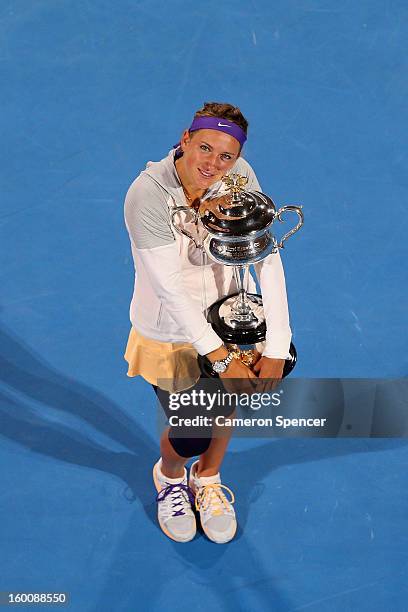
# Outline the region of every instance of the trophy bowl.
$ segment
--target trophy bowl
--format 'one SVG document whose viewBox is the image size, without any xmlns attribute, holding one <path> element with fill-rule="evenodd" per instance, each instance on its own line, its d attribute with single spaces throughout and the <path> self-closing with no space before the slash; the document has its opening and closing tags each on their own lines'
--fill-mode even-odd
<svg viewBox="0 0 408 612">
<path fill-rule="evenodd" d="M 251 366 L 251 354 L 254 362 L 256 353 L 255 346 L 266 339 L 266 325 L 261 296 L 248 292 L 249 266 L 263 260 L 269 255 L 283 249 L 285 241 L 300 229 L 304 221 L 301 206 L 289 205 L 277 209 L 271 198 L 265 194 L 257 191 L 248 192 L 244 190 L 248 179 L 235 173 L 223 178 L 227 191 L 221 195 L 202 200 L 197 212 L 186 206 L 174 208 L 171 217 L 173 227 L 180 233 L 187 236 L 215 262 L 232 267 L 238 290 L 237 294 L 225 297 L 210 306 L 207 317 L 213 328 L 226 344 L 246 365 Z M 190 211 L 196 216 L 196 222 L 201 221 L 206 231 L 206 235 L 202 243 L 197 243 L 194 237 L 175 222 L 175 215 L 182 211 Z M 298 223 L 278 241 L 271 232 L 271 227 L 275 221 L 283 222 L 283 215 L 288 212 L 295 213 L 298 217 Z M 285 361 L 284 376 L 294 369 L 297 359 L 296 350 L 292 342 L 290 349 L 290 358 Z M 199 356 L 200 367 L 206 376 L 216 377 L 207 358 Z"/>
</svg>

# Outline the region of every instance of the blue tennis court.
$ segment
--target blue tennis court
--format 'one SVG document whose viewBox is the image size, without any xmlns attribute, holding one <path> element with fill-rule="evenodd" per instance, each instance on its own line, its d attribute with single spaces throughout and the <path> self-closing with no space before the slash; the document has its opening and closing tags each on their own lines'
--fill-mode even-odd
<svg viewBox="0 0 408 612">
<path fill-rule="evenodd" d="M 155 396 L 148 382 L 127 377 L 123 354 L 130 327 L 129 306 L 133 288 L 133 263 L 123 217 L 123 202 L 128 187 L 149 160 L 163 159 L 204 101 L 225 101 L 239 106 L 250 122 L 245 154 L 265 190 L 277 204 L 303 204 L 306 225 L 283 253 L 292 327 L 299 357 L 295 378 L 400 379 L 407 377 L 407 110 L 407 4 L 403 2 L 308 0 L 192 3 L 153 1 L 8 0 L 1 5 L 0 71 L 3 87 L 1 120 L 1 274 L 0 337 L 1 593 L 69 593 L 68 609 L 80 612 L 108 612 L 213 610 L 290 611 L 407 611 L 408 486 L 406 430 L 390 432 L 388 437 L 233 439 L 223 466 L 223 477 L 234 490 L 240 531 L 231 544 L 216 546 L 200 534 L 189 544 L 178 544 L 165 537 L 157 524 L 151 468 L 159 456 Z M 382 398 L 375 410 L 387 412 L 389 400 Z"/>
</svg>

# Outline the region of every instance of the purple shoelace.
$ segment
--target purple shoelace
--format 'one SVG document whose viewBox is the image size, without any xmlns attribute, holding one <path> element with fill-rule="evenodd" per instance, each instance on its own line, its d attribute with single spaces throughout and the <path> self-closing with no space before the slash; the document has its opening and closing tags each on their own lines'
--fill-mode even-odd
<svg viewBox="0 0 408 612">
<path fill-rule="evenodd" d="M 189 486 L 179 483 L 181 484 L 169 484 L 159 492 L 156 498 L 157 502 L 163 501 L 169 494 L 172 494 L 172 516 L 183 516 L 185 513 L 182 506 L 183 498 L 186 493 L 191 504 L 194 504 L 195 499 L 192 491 Z M 180 509 L 176 508 L 180 505 Z M 178 492 L 178 495 L 173 495 Z"/>
</svg>

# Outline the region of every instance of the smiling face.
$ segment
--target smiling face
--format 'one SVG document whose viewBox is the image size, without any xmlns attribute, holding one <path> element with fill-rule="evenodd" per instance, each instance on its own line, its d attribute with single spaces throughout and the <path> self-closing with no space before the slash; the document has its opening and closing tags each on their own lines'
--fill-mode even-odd
<svg viewBox="0 0 408 612">
<path fill-rule="evenodd" d="M 183 133 L 181 144 L 184 154 L 178 161 L 179 174 L 184 186 L 190 194 L 196 194 L 204 191 L 224 176 L 232 168 L 240 153 L 240 144 L 233 136 L 217 130 L 209 129 L 200 129 L 189 134 L 188 129 Z"/>
</svg>

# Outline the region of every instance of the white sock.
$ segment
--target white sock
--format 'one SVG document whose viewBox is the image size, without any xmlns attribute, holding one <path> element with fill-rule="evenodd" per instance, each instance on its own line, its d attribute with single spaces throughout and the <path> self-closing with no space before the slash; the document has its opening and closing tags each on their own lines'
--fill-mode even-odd
<svg viewBox="0 0 408 612">
<path fill-rule="evenodd" d="M 180 484 L 184 479 L 186 475 L 186 471 L 184 467 L 184 474 L 182 477 L 174 478 L 170 478 L 163 474 L 162 469 L 161 471 L 162 462 L 162 458 L 160 458 L 158 463 L 156 464 L 156 468 L 158 475 L 160 479 L 169 483 L 170 484 Z"/>
<path fill-rule="evenodd" d="M 203 485 L 220 483 L 221 481 L 220 477 L 220 473 L 218 473 L 212 476 L 208 476 L 204 477 L 200 476 L 197 475 L 198 462 L 196 462 L 193 467 L 193 477 L 198 478 L 199 478 L 201 484 Z"/>
</svg>

